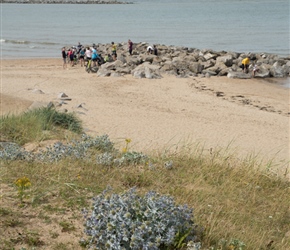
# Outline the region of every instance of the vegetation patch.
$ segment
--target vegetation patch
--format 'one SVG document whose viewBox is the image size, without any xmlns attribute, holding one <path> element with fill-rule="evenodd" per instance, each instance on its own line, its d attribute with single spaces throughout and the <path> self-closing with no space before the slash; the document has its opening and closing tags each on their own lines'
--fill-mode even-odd
<svg viewBox="0 0 290 250">
<path fill-rule="evenodd" d="M 57 138 L 61 137 L 60 128 L 68 130 L 77 133 L 81 133 L 82 129 L 81 121 L 77 118 L 75 114 L 69 113 L 60 112 L 52 108 L 47 107 L 28 111 L 20 115 L 12 115 L 2 116 L 0 119 L 0 129 L 1 141 L 5 140 L 10 142 L 14 142 L 20 145 L 22 145 L 28 142 L 45 140 L 52 138 Z M 44 131 L 51 131 L 51 133 L 44 133 Z"/>
<path fill-rule="evenodd" d="M 38 152 L 25 151 L 21 146 L 23 141 L 33 141 L 35 137 L 21 138 L 27 134 L 33 134 L 32 130 L 27 132 L 10 128 L 10 135 L 6 137 L 11 139 L 13 143 L 3 145 L 0 149 L 1 202 L 0 211 L 0 245 L 5 249 L 83 249 L 90 246 L 105 249 L 195 249 L 227 250 L 232 249 L 288 249 L 290 244 L 289 181 L 285 178 L 274 173 L 269 162 L 264 164 L 255 157 L 239 160 L 233 155 L 220 151 L 213 151 L 208 156 L 201 150 L 187 150 L 177 153 L 162 152 L 149 155 L 130 150 L 131 139 L 125 139 L 123 149 L 118 150 L 108 135 L 93 137 L 83 134 L 78 130 L 72 135 L 72 139 L 63 140 L 63 136 L 55 133 L 59 141 Z M 3 123 L 4 117 L 1 121 L 1 134 L 5 134 Z M 52 131 L 60 125 L 53 125 Z M 40 131 L 48 127 L 44 126 Z"/>
</svg>

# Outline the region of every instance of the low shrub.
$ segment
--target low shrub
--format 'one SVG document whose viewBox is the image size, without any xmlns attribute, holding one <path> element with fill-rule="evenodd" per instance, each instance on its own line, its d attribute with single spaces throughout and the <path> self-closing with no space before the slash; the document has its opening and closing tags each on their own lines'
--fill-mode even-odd
<svg viewBox="0 0 290 250">
<path fill-rule="evenodd" d="M 151 191 L 147 193 L 142 197 L 137 195 L 135 189 L 130 189 L 122 194 L 109 194 L 107 190 L 93 199 L 93 208 L 90 214 L 85 208 L 83 211 L 85 219 L 85 233 L 90 237 L 82 240 L 82 244 L 92 248 L 103 249 L 130 249 L 134 250 L 145 249 L 180 249 L 185 246 L 187 242 L 195 240 L 195 226 L 193 220 L 193 211 L 185 205 L 181 206 L 177 206 L 172 198 L 168 196 L 163 196 L 155 192 Z"/>
</svg>

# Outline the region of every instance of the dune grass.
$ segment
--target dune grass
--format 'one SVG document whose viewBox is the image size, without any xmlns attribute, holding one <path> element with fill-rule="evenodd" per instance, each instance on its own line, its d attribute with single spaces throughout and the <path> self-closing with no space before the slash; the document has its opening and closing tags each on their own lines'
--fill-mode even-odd
<svg viewBox="0 0 290 250">
<path fill-rule="evenodd" d="M 233 156 L 219 151 L 205 155 L 202 149 L 180 151 L 176 153 L 155 153 L 150 156 L 150 164 L 136 164 L 119 167 L 105 166 L 97 163 L 94 152 L 84 159 L 65 158 L 55 163 L 19 161 L 1 161 L 1 181 L 2 189 L 0 209 L 1 220 L 0 243 L 6 249 L 23 246 L 38 249 L 83 249 L 79 243 L 80 238 L 84 236 L 82 224 L 84 221 L 80 212 L 81 208 L 89 208 L 91 204 L 91 198 L 102 192 L 109 185 L 117 192 L 123 192 L 135 186 L 140 194 L 153 190 L 161 194 L 173 196 L 179 204 L 186 204 L 194 209 L 194 220 L 198 228 L 198 239 L 202 244 L 202 249 L 290 249 L 290 183 L 282 176 L 274 175 L 270 170 L 270 163 L 264 164 L 254 158 L 238 160 Z M 24 190 L 23 200 L 21 201 L 14 181 L 24 176 L 29 179 L 31 186 Z M 19 135 L 15 141 L 22 142 L 22 134 L 34 133 L 30 131 Z M 128 141 L 123 143 L 129 153 Z M 12 131 L 9 138 L 15 138 Z M 170 167 L 164 167 L 170 161 Z M 21 231 L 21 237 L 15 234 Z M 69 238 L 65 240 L 64 236 L 68 234 Z"/>
<path fill-rule="evenodd" d="M 60 128 L 77 133 L 80 133 L 82 130 L 81 121 L 72 113 L 67 113 L 59 112 L 52 108 L 47 107 L 45 108 L 36 109 L 28 111 L 20 115 L 9 115 L 1 117 L 0 122 L 0 129 L 1 141 L 5 140 L 17 143 L 22 145 L 28 142 L 32 142 L 45 140 L 54 138 L 63 139 L 61 136 L 63 129 L 60 133 Z"/>
</svg>

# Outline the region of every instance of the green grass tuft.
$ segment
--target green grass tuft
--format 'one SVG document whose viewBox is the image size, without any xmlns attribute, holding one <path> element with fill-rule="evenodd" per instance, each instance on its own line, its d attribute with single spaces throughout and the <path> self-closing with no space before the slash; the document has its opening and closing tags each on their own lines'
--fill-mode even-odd
<svg viewBox="0 0 290 250">
<path fill-rule="evenodd" d="M 1 139 L 4 140 L 14 142 L 18 144 L 23 145 L 28 142 L 39 141 L 45 140 L 53 138 L 59 138 L 60 129 L 66 129 L 72 132 L 77 133 L 82 132 L 82 128 L 81 121 L 72 113 L 65 113 L 59 112 L 52 108 L 41 108 L 39 109 L 35 109 L 24 113 L 20 115 L 12 115 L 2 116 L 0 119 L 0 131 Z"/>
</svg>

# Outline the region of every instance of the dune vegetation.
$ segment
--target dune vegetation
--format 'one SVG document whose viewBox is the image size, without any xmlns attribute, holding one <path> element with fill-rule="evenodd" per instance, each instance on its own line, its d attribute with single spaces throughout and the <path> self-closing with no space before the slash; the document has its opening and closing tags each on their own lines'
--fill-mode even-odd
<svg viewBox="0 0 290 250">
<path fill-rule="evenodd" d="M 100 221 L 105 218 L 104 212 L 109 210 L 113 214 L 120 212 L 120 204 L 127 199 L 132 199 L 132 203 L 137 200 L 125 195 L 135 189 L 140 199 L 152 191 L 161 196 L 161 200 L 155 196 L 138 202 L 147 208 L 136 212 L 136 205 L 131 204 L 136 213 L 136 220 L 141 220 L 143 229 L 148 226 L 145 218 L 153 218 L 150 225 L 156 239 L 149 237 L 161 249 L 274 249 L 290 249 L 290 184 L 286 177 L 275 174 L 271 169 L 271 162 L 265 163 L 256 156 L 239 159 L 227 150 L 214 150 L 206 154 L 200 145 L 185 145 L 177 153 L 171 150 L 146 154 L 134 151 L 131 147 L 131 139 L 127 138 L 113 143 L 107 135 L 92 137 L 83 133 L 81 121 L 72 113 L 60 113 L 51 108 L 45 108 L 18 115 L 9 115 L 1 118 L 0 123 L 1 142 L 0 149 L 1 166 L 0 243 L 3 249 L 82 249 L 95 245 L 87 231 L 88 227 L 85 209 L 90 214 L 103 192 L 110 189 L 109 193 L 100 204 L 111 201 L 118 196 L 118 203 L 115 207 L 110 203 L 103 212 L 99 212 L 103 217 L 97 218 L 98 214 L 90 215 Z M 156 230 L 161 215 L 165 214 L 171 208 L 173 213 L 168 215 L 166 227 L 177 227 L 172 242 L 166 241 L 169 231 L 165 228 Z M 99 229 L 103 235 L 116 233 L 120 229 L 108 224 L 107 230 Z M 185 223 L 176 210 L 187 216 L 192 208 L 192 217 L 188 220 L 191 224 Z M 129 244 L 123 249 L 139 249 L 135 244 Z M 166 234 L 165 242 L 158 244 L 162 234 Z M 147 230 L 143 235 L 143 241 L 151 233 Z M 107 244 L 105 249 L 118 249 Z M 132 243 L 134 237 L 130 237 L 126 242 Z M 134 226 L 133 231 L 139 226 Z"/>
</svg>

